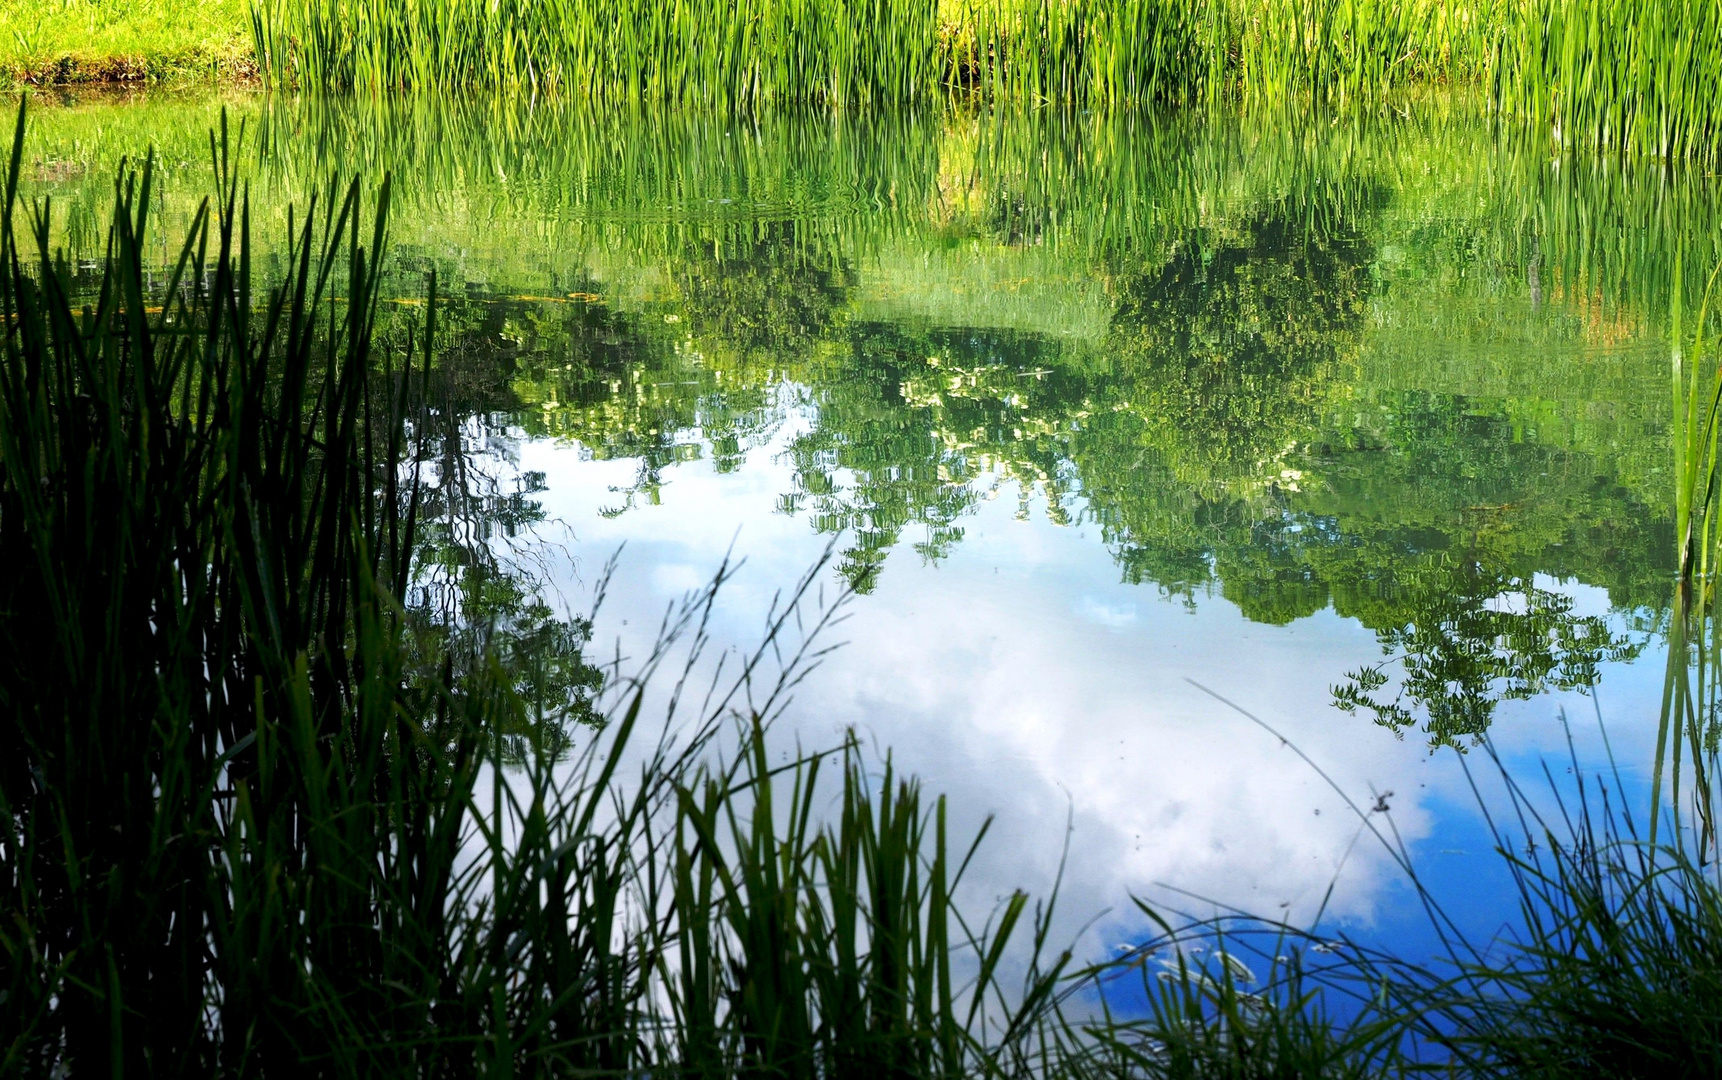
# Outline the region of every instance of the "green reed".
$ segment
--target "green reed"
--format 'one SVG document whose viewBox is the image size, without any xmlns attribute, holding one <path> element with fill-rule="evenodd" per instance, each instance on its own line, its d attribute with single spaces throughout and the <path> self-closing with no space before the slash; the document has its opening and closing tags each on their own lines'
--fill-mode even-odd
<svg viewBox="0 0 1722 1080">
<path fill-rule="evenodd" d="M 249 209 L 229 171 L 226 132 L 216 145 L 217 195 L 199 208 L 164 286 L 150 287 L 144 267 L 153 166 L 121 177 L 101 271 L 92 279 L 49 250 L 50 206 L 22 209 L 17 194 L 25 122 L 20 108 L 0 232 L 0 306 L 9 329 L 0 363 L 0 547 L 21 572 L 6 581 L 4 773 L 0 780 L 0 876 L 8 989 L 0 1012 L 6 1071 L 46 1072 L 71 1053 L 79 1070 L 133 1073 L 220 1061 L 242 1071 L 252 1057 L 324 1044 L 306 1037 L 305 1019 L 319 1008 L 368 1008 L 377 998 L 366 977 L 424 985 L 418 954 L 441 913 L 407 904 L 379 922 L 377 900 L 447 886 L 459 845 L 447 793 L 471 782 L 476 731 L 452 696 L 415 705 L 422 726 L 403 725 L 395 702 L 410 627 L 385 596 L 406 589 L 417 521 L 417 485 L 400 483 L 414 356 L 376 373 L 370 368 L 387 189 L 367 231 L 357 185 L 315 204 L 288 240 L 289 278 L 268 290 L 252 276 Z"/>
<path fill-rule="evenodd" d="M 1661 157 L 1714 161 L 1722 111 L 1713 88 L 1722 72 L 1722 10 L 1705 0 L 1674 0 L 1665 4 L 1636 4 L 1610 0 L 1531 0 L 1507 29 L 1492 86 L 1501 111 L 1529 117 L 1548 125 L 1557 143 L 1586 151 L 1625 151 Z"/>
<path fill-rule="evenodd" d="M 252 12 L 256 56 L 266 78 L 279 85 L 444 90 L 470 85 L 613 102 L 646 99 L 735 107 L 768 101 L 835 104 L 924 101 L 951 94 L 1106 105 L 1240 101 L 1380 107 L 1421 87 L 1460 86 L 1483 91 L 1501 114 L 1532 120 L 1552 133 L 1558 145 L 1711 160 L 1720 112 L 1710 88 L 1722 67 L 1722 13 L 1705 0 L 1646 5 L 1600 0 L 1568 4 L 1550 0 L 1108 0 L 758 0 L 742 5 L 696 0 L 680 3 L 498 0 L 258 0 Z"/>
<path fill-rule="evenodd" d="M 1654 763 L 1651 832 L 1654 841 L 1666 769 L 1676 830 L 1680 828 L 1684 801 L 1690 800 L 1701 851 L 1710 851 L 1716 841 L 1714 793 L 1718 745 L 1722 732 L 1722 686 L 1718 686 L 1717 663 L 1722 656 L 1722 629 L 1717 626 L 1717 569 L 1722 566 L 1722 530 L 1719 525 L 1722 429 L 1722 369 L 1718 369 L 1707 336 L 1711 300 L 1717 274 L 1713 272 L 1698 310 L 1697 324 L 1689 341 L 1683 336 L 1683 307 L 1677 278 L 1671 317 L 1675 509 L 1679 564 L 1670 617 L 1667 667 Z M 1691 779 L 1682 799 L 1682 765 Z"/>
<path fill-rule="evenodd" d="M 1210 101 L 1232 96 L 1278 100 L 1377 100 L 1418 82 L 1474 80 L 1484 73 L 1509 27 L 1506 0 L 1387 2 L 1383 0 L 1277 0 L 1264 6 L 1233 0 L 761 0 L 741 6 L 698 0 L 668 6 L 628 0 L 619 6 L 583 0 L 490 3 L 486 0 L 264 0 L 252 12 L 259 65 L 273 81 L 295 85 L 443 88 L 469 84 L 569 94 L 599 100 L 653 99 L 736 105 L 766 100 L 838 103 L 926 100 L 944 93 L 978 93 L 1019 99 L 1129 103 Z"/>
<path fill-rule="evenodd" d="M 472 84 L 520 90 L 555 92 L 597 100 L 653 99 L 740 105 L 773 97 L 840 102 L 917 100 L 937 84 L 934 11 L 931 4 L 883 0 L 764 0 L 746 7 L 710 0 L 665 5 L 644 0 L 601 3 L 590 0 L 551 0 L 547 3 L 425 0 L 315 0 L 310 3 L 272 3 L 256 7 L 253 17 L 259 65 L 277 82 L 299 85 L 438 88 Z"/>
<path fill-rule="evenodd" d="M 1483 770 L 1497 773 L 1508 794 L 1500 804 L 1484 805 L 1497 853 L 1511 877 L 1517 917 L 1490 941 L 1470 940 L 1449 919 L 1397 836 L 1359 811 L 1362 826 L 1391 852 L 1426 911 L 1438 942 L 1433 957 L 1362 946 L 1337 929 L 1293 926 L 1243 915 L 1172 923 L 1151 911 L 1162 930 L 1132 955 L 1087 973 L 1104 984 L 1137 982 L 1150 1007 L 1141 1019 L 1108 1015 L 1085 1027 L 1089 1038 L 1074 1054 L 1092 1074 L 1161 1077 L 1393 1077 L 1441 1075 L 1465 1078 L 1703 1076 L 1716 1072 L 1722 1015 L 1722 892 L 1691 836 L 1651 845 L 1620 801 L 1619 779 L 1561 781 L 1541 800 L 1523 789 L 1488 746 Z"/>
<path fill-rule="evenodd" d="M 251 237 L 253 213 L 216 141 L 217 198 L 198 207 L 169 275 L 145 275 L 152 168 L 117 186 L 108 244 L 90 270 L 55 256 L 49 208 L 19 202 L 22 123 L 10 159 L 0 255 L 0 548 L 15 567 L 0 602 L 0 990 L 0 1072 L 249 1075 L 689 1074 L 694 1076 L 1407 1076 L 1431 1053 L 1463 1076 L 1714 1073 L 1722 909 L 1701 849 L 1666 843 L 1656 859 L 1611 817 L 1543 820 L 1514 792 L 1524 836 L 1496 835 L 1519 883 L 1525 937 L 1490 950 L 1451 940 L 1449 967 L 1364 953 L 1338 938 L 1263 924 L 1177 925 L 1123 960 L 1078 971 L 1046 946 L 1049 917 L 1013 892 L 980 928 L 955 901 L 974 845 L 948 837 L 943 804 L 849 745 L 772 767 L 767 726 L 801 668 L 768 679 L 761 653 L 698 707 L 619 680 L 606 724 L 589 732 L 503 720 L 555 706 L 525 695 L 511 655 L 415 607 L 431 489 L 419 470 L 444 411 L 432 319 L 392 337 L 378 315 L 388 196 L 367 216 L 359 186 L 342 186 L 294 225 L 267 277 Z M 1682 475 L 1714 474 L 1714 394 L 1683 367 L 1676 410 L 1704 434 Z M 1091 995 L 1130 976 L 1144 980 L 1147 1016 L 1113 1017 Z M 699 654 L 710 590 L 667 626 Z M 1709 480 L 1693 480 L 1685 523 L 1712 513 Z M 798 621 L 790 603 L 768 633 L 785 645 Z M 739 712 L 730 764 L 710 753 Z M 1203 961 L 1179 946 L 1198 941 L 1222 946 Z M 1715 531 L 1685 528 L 1704 552 Z M 671 665 L 654 654 L 642 679 Z"/>
</svg>

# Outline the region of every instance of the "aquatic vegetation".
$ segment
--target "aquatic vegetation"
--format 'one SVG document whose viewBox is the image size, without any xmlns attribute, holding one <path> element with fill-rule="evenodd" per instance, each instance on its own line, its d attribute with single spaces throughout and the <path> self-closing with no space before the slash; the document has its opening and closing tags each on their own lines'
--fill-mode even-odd
<svg viewBox="0 0 1722 1080">
<path fill-rule="evenodd" d="M 947 95 L 982 95 L 996 101 L 1077 102 L 1105 106 L 1234 102 L 1379 106 L 1424 86 L 1469 87 L 1501 113 L 1534 120 L 1563 146 L 1711 159 L 1717 108 L 1705 90 L 1722 60 L 1722 17 L 1704 0 L 1649 6 L 1594 0 L 1575 5 L 1549 0 L 1339 0 L 1335 2 L 1208 0 L 763 0 L 741 7 L 705 1 L 664 7 L 647 3 L 490 3 L 477 0 L 258 0 L 253 17 L 258 65 L 280 85 L 438 88 L 477 85 L 611 102 L 649 99 L 734 107 L 776 103 L 928 102 Z"/>
<path fill-rule="evenodd" d="M 1675 831 L 1685 826 L 1696 831 L 1700 854 L 1713 860 L 1719 837 L 1715 809 L 1719 749 L 1722 745 L 1722 687 L 1717 683 L 1717 659 L 1722 656 L 1722 632 L 1717 619 L 1717 572 L 1722 563 L 1722 524 L 1719 520 L 1718 448 L 1722 441 L 1722 368 L 1716 364 L 1711 306 L 1717 278 L 1722 275 L 1721 262 L 1711 274 L 1689 339 L 1683 332 L 1684 306 L 1677 292 L 1672 303 L 1671 348 L 1674 426 L 1672 437 L 1678 566 L 1671 604 L 1667 665 L 1654 765 L 1653 787 L 1659 803 L 1665 781 L 1668 785 Z M 1654 839 L 1660 819 L 1653 813 L 1650 828 Z M 1689 771 L 1683 787 L 1682 765 Z"/>
<path fill-rule="evenodd" d="M 612 517 L 676 497 L 678 472 L 737 469 L 778 439 L 791 472 L 776 505 L 842 540 L 838 564 L 851 585 L 869 589 L 899 559 L 950 557 L 989 498 L 1097 536 L 1126 580 L 1187 601 L 1218 593 L 1253 621 L 1280 625 L 1329 609 L 1372 630 L 1391 655 L 1467 679 L 1419 679 L 1393 726 L 1444 742 L 1481 733 L 1503 688 L 1557 686 L 1623 646 L 1579 617 L 1538 608 L 1561 647 L 1493 650 L 1483 628 L 1551 577 L 1607 590 L 1612 619 L 1656 619 L 1674 566 L 1671 515 L 1663 508 L 1668 405 L 1653 284 L 1709 255 L 1704 235 L 1682 239 L 1675 219 L 1714 221 L 1715 208 L 1687 178 L 1624 168 L 1552 166 L 1537 148 L 1498 145 L 1465 115 L 1281 130 L 1008 112 L 825 119 L 776 114 L 732 125 L 681 112 L 642 115 L 284 102 L 262 113 L 253 191 L 315 188 L 345 160 L 394 174 L 396 262 L 382 322 L 416 317 L 415 294 L 431 268 L 445 281 L 432 383 L 491 446 L 554 438 L 629 468 L 601 508 Z M 61 146 L 90 136 L 74 113 L 37 121 L 39 134 Z M 83 216 L 99 183 L 36 184 Z M 1478 627 L 1453 650 L 1431 628 Z M 162 200 L 162 221 L 182 220 L 177 201 Z"/>
<path fill-rule="evenodd" d="M 1494 94 L 1504 111 L 1533 118 L 1550 129 L 1557 144 L 1587 151 L 1628 151 L 1657 157 L 1714 160 L 1722 115 L 1711 88 L 1722 69 L 1722 11 L 1703 0 L 1677 0 L 1667 4 L 1641 5 L 1610 0 L 1532 0 L 1502 35 L 1498 66 L 1493 76 Z"/>
<path fill-rule="evenodd" d="M 392 184 L 368 215 L 361 186 L 334 188 L 267 258 L 228 166 L 166 274 L 147 278 L 154 170 L 120 186 L 98 258 L 56 258 L 48 212 L 20 209 L 21 136 L 14 144 L 0 272 L 0 551 L 42 572 L 5 583 L 0 740 L 0 947 L 7 955 L 0 1033 L 6 1069 L 423 1074 L 617 1072 L 672 1065 L 695 1075 L 1005 1076 L 1402 1075 L 1441 1058 L 1460 1076 L 1713 1068 L 1722 905 L 1703 853 L 1668 844 L 1653 857 L 1607 812 L 1496 835 L 1520 882 L 1525 939 L 1486 954 L 1455 940 L 1451 967 L 1365 953 L 1314 932 L 1261 924 L 1173 925 L 1141 952 L 1084 970 L 1047 940 L 1047 912 L 1011 892 L 983 929 L 953 901 L 973 848 L 946 835 L 946 807 L 851 744 L 779 765 L 767 725 L 801 668 L 767 675 L 762 652 L 690 719 L 695 693 L 673 701 L 691 736 L 652 744 L 649 685 L 621 681 L 599 702 L 581 621 L 560 621 L 493 549 L 539 515 L 531 475 L 480 476 L 460 447 L 468 423 L 529 423 L 662 471 L 702 427 L 725 466 L 775 418 L 772 390 L 799 379 L 817 408 L 790 452 L 801 506 L 822 527 L 867 528 L 846 569 L 863 585 L 911 522 L 933 526 L 926 554 L 958 541 L 971 479 L 989 469 L 1045 487 L 1061 513 L 1088 498 L 1124 568 L 1174 589 L 1216 581 L 1256 618 L 1294 617 L 1332 600 L 1431 662 L 1428 683 L 1448 684 L 1468 642 L 1517 650 L 1508 678 L 1585 683 L 1598 627 L 1543 595 L 1516 622 L 1488 606 L 1555 566 L 1606 566 L 1624 604 L 1661 572 L 1652 510 L 1614 476 L 1609 440 L 1574 422 L 1568 442 L 1526 436 L 1537 402 L 1486 413 L 1461 393 L 1404 390 L 1418 356 L 1366 356 L 1366 315 L 1394 296 L 1382 253 L 1394 207 L 1367 173 L 1292 147 L 1277 155 L 1207 143 L 1194 185 L 1187 165 L 1031 161 L 1000 131 L 968 215 L 927 207 L 948 177 L 937 152 L 837 154 L 811 136 L 791 154 L 705 144 L 730 168 L 707 190 L 675 171 L 674 130 L 580 158 L 585 180 L 522 197 L 590 199 L 604 225 L 665 268 L 644 298 L 585 269 L 540 292 L 456 279 L 459 297 L 410 295 L 382 270 Z M 1099 338 L 868 317 L 857 267 L 900 236 L 755 221 L 714 208 L 718 190 L 753 179 L 778 189 L 880 176 L 903 182 L 891 226 L 1011 250 L 1051 247 L 1116 300 Z M 1622 264 L 1681 272 L 1681 252 L 1565 252 L 1557 229 L 1533 235 L 1541 278 L 1522 277 L 1522 236 L 1508 220 L 1488 235 L 1512 290 L 1603 289 L 1623 325 L 1635 309 Z M 1681 382 L 1688 523 L 1708 515 L 1709 398 Z M 641 174 L 699 207 L 693 221 L 642 220 L 604 200 Z M 1062 207 L 1135 184 L 1161 216 L 1070 223 Z M 1140 978 L 1147 1016 L 1089 1015 L 1081 995 Z M 1431 709 L 1436 741 L 1483 735 L 1487 717 Z M 671 620 L 698 653 L 710 590 Z M 1457 595 L 1469 638 L 1426 641 Z M 743 713 L 728 766 L 711 757 L 732 705 Z M 1563 474 L 1517 505 L 1513 486 L 1553 462 Z M 778 609 L 768 645 L 794 646 L 792 610 Z M 1690 557 L 1686 587 L 1704 589 L 1703 558 Z M 1452 576 L 1487 562 L 1471 595 Z M 1365 369 L 1382 384 L 1344 392 Z"/>
<path fill-rule="evenodd" d="M 1363 0 L 1315 6 L 1287 1 L 1258 6 L 1219 0 L 766 0 L 743 9 L 708 3 L 607 8 L 576 0 L 554 4 L 478 4 L 459 0 L 389 5 L 363 0 L 264 0 L 255 17 L 258 62 L 273 79 L 296 84 L 435 87 L 466 83 L 564 92 L 598 100 L 660 99 L 740 105 L 766 100 L 839 103 L 928 100 L 947 92 L 981 92 L 997 97 L 1114 103 L 1208 103 L 1236 95 L 1265 100 L 1372 101 L 1421 83 L 1486 81 L 1503 36 L 1521 7 L 1501 0 L 1420 0 L 1405 5 Z"/>
<path fill-rule="evenodd" d="M 438 87 L 469 83 L 565 93 L 602 100 L 658 99 L 740 106 L 767 100 L 834 103 L 926 101 L 949 92 L 981 92 L 997 97 L 1114 103 L 1208 103 L 1236 95 L 1267 100 L 1373 101 L 1418 83 L 1475 81 L 1486 76 L 1518 5 L 1435 0 L 1393 4 L 1365 0 L 1319 6 L 1282 2 L 1262 6 L 1219 0 L 768 0 L 741 9 L 710 3 L 605 7 L 577 0 L 553 4 L 479 4 L 459 0 L 387 5 L 364 0 L 264 0 L 254 16 L 258 62 L 271 78 L 289 84 Z"/>
<path fill-rule="evenodd" d="M 1489 941 L 1470 940 L 1457 930 L 1377 807 L 1353 806 L 1364 828 L 1396 854 L 1437 935 L 1435 958 L 1363 946 L 1339 932 L 1243 915 L 1180 922 L 1144 906 L 1162 930 L 1130 956 L 1084 973 L 1120 991 L 1135 988 L 1148 1005 L 1142 1018 L 1107 1016 L 1087 1026 L 1082 1060 L 1092 1075 L 1397 1077 L 1433 1073 L 1470 1078 L 1700 1076 L 1715 1068 L 1722 1020 L 1722 957 L 1715 942 L 1722 925 L 1722 887 L 1690 841 L 1650 846 L 1624 805 L 1618 776 L 1565 783 L 1550 793 L 1558 809 L 1547 813 L 1492 754 L 1477 769 L 1498 774 L 1508 793 L 1491 826 L 1496 853 L 1512 874 L 1519 915 L 1511 930 Z"/>
<path fill-rule="evenodd" d="M 439 90 L 468 85 L 602 102 L 670 101 L 727 108 L 777 104 L 927 103 L 952 96 L 1035 103 L 1052 101 L 1103 106 L 1252 104 L 1377 108 L 1435 88 L 1456 88 L 1570 149 L 1713 161 L 1718 109 L 1707 90 L 1722 63 L 1722 16 L 1705 0 L 1646 6 L 1609 0 L 1336 0 L 1332 2 L 1213 0 L 760 0 L 741 6 L 698 0 L 665 7 L 647 2 L 436 0 L 227 0 L 199 5 L 163 0 L 117 9 L 79 2 L 0 5 L 0 72 L 33 83 L 251 77 L 255 72 L 276 86 Z"/>
<path fill-rule="evenodd" d="M 433 88 L 469 84 L 570 94 L 595 100 L 630 101 L 645 98 L 739 106 L 766 99 L 910 102 L 927 96 L 939 83 L 934 54 L 936 27 L 932 4 L 875 0 L 763 0 L 744 9 L 709 0 L 667 6 L 642 0 L 618 4 L 579 0 L 543 3 L 434 0 L 388 3 L 367 0 L 261 3 L 253 10 L 258 64 L 273 80 L 290 85 Z"/>
</svg>

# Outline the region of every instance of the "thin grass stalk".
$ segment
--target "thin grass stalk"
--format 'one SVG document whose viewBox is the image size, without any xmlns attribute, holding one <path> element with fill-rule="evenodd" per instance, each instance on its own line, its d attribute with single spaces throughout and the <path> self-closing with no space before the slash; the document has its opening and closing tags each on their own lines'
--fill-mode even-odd
<svg viewBox="0 0 1722 1080">
<path fill-rule="evenodd" d="M 1709 303 L 1719 272 L 1713 271 L 1707 283 L 1689 350 L 1683 337 L 1680 262 L 1677 258 L 1671 314 L 1676 520 L 1679 566 L 1672 604 L 1667 666 L 1653 767 L 1649 837 L 1655 847 L 1666 763 L 1676 831 L 1680 828 L 1682 762 L 1692 771 L 1690 795 L 1697 819 L 1699 852 L 1711 852 L 1716 842 L 1713 790 L 1719 718 L 1715 677 L 1718 652 L 1715 567 L 1721 562 L 1722 530 L 1717 529 L 1719 422 L 1722 417 L 1722 376 L 1706 358 L 1706 329 L 1709 319 Z"/>
</svg>

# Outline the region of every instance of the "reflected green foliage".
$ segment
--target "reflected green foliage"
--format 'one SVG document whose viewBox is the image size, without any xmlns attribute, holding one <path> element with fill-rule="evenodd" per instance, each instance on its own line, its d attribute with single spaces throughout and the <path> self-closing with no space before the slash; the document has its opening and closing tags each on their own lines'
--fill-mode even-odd
<svg viewBox="0 0 1722 1080">
<path fill-rule="evenodd" d="M 786 511 L 806 510 L 817 528 L 854 536 L 839 567 L 853 586 L 865 592 L 906 529 L 920 535 L 913 547 L 926 559 L 939 559 L 963 538 L 962 520 L 1002 482 L 1044 483 L 1054 518 L 1066 517 L 1062 498 L 1071 486 L 1055 432 L 1036 430 L 1061 408 L 1060 389 L 1032 376 L 1041 343 L 1010 332 L 938 330 L 869 322 L 851 326 L 842 352 L 823 357 L 809 372 L 817 417 L 810 431 L 788 445 L 798 487 L 782 501 Z"/>
<path fill-rule="evenodd" d="M 1113 273 L 1110 289 L 1117 301 L 1110 332 L 1102 345 L 1116 372 L 1115 404 L 1141 420 L 1140 440 L 1159 449 L 1169 468 L 1196 488 L 1222 486 L 1235 479 L 1255 477 L 1316 425 L 1323 410 L 1344 387 L 1342 364 L 1355 358 L 1371 283 L 1367 270 L 1371 252 L 1362 237 L 1307 227 L 1278 214 L 1246 218 L 1223 232 L 1192 231 L 1165 262 L 1147 271 Z"/>
<path fill-rule="evenodd" d="M 697 348 L 733 352 L 739 364 L 755 363 L 770 368 L 809 349 L 815 343 L 828 337 L 844 306 L 852 272 L 830 253 L 801 242 L 792 223 L 769 223 L 736 242 L 716 247 L 709 255 L 703 250 L 690 252 L 671 266 L 672 295 L 679 309 L 685 312 L 686 332 Z"/>
<path fill-rule="evenodd" d="M 409 212 L 396 233 L 404 298 L 431 268 L 452 282 L 436 364 L 451 440 L 496 462 L 481 504 L 500 535 L 529 525 L 530 482 L 505 465 L 519 439 L 555 438 L 637 469 L 605 511 L 621 515 L 672 497 L 678 468 L 743 469 L 761 453 L 791 467 L 778 508 L 843 537 L 839 571 L 862 591 L 875 586 L 900 548 L 934 561 L 958 552 L 968 520 L 987 499 L 1012 499 L 1020 515 L 1098 531 L 1126 578 L 1190 603 L 1218 593 L 1259 623 L 1284 624 L 1330 609 L 1375 631 L 1388 658 L 1339 690 L 1339 700 L 1442 744 L 1481 733 L 1497 699 L 1586 682 L 1597 665 L 1628 654 L 1620 621 L 1653 621 L 1664 603 L 1673 540 L 1663 506 L 1667 401 L 1660 312 L 1715 254 L 1722 223 L 1705 177 L 1565 158 L 1480 123 L 1461 101 L 1438 101 L 1402 120 L 1312 124 L 1276 112 L 1234 120 L 952 110 L 888 115 L 759 113 L 745 120 L 671 114 L 310 101 L 258 105 L 258 187 L 290 194 L 356 163 L 397 173 Z M 1607 590 L 1607 627 L 1564 599 L 1577 584 Z M 73 146 L 86 118 L 74 109 L 52 118 L 67 134 L 49 148 Z M 470 572 L 453 556 L 441 560 L 452 583 Z"/>
<path fill-rule="evenodd" d="M 1388 659 L 1347 674 L 1347 682 L 1334 689 L 1335 702 L 1344 712 L 1368 712 L 1382 725 L 1401 733 L 1422 724 L 1432 746 L 1460 746 L 1487 733 L 1498 701 L 1527 699 L 1550 689 L 1582 689 L 1596 684 L 1599 663 L 1634 658 L 1642 647 L 1613 632 L 1603 617 L 1573 615 L 1573 599 L 1523 580 L 1482 572 L 1473 563 L 1417 584 L 1403 605 L 1414 621 L 1381 630 L 1377 636 Z M 1377 696 L 1393 681 L 1385 669 L 1396 663 L 1402 670 L 1393 697 Z"/>
</svg>

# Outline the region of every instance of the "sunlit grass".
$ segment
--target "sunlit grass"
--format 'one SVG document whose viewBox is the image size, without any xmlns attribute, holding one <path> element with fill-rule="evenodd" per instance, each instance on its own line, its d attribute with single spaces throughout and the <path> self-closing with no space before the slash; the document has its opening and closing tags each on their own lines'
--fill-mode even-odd
<svg viewBox="0 0 1722 1080">
<path fill-rule="evenodd" d="M 254 71 L 248 0 L 137 0 L 121 4 L 96 0 L 0 0 L 0 82 L 33 83 L 225 80 L 248 78 Z"/>
<path fill-rule="evenodd" d="M 1498 67 L 1493 79 L 1498 104 L 1505 112 L 1533 118 L 1549 127 L 1556 143 L 1585 150 L 1626 151 L 1661 157 L 1715 161 L 1722 124 L 1722 105 L 1715 90 L 1722 73 L 1722 9 L 1707 0 L 1672 0 L 1666 3 L 1639 4 L 1621 0 L 1531 0 L 1504 30 Z"/>
<path fill-rule="evenodd" d="M 1703 0 L 1650 5 L 1604 0 L 1331 0 L 843 0 L 693 0 L 668 6 L 644 0 L 223 0 L 148 0 L 118 6 L 91 0 L 0 1 L 0 73 L 17 83 L 265 76 L 278 86 L 442 89 L 475 86 L 612 101 L 650 99 L 736 106 L 768 101 L 840 104 L 923 101 L 949 94 L 1116 105 L 1245 101 L 1379 107 L 1431 86 L 1469 86 L 1488 92 L 1497 110 L 1547 127 L 1559 145 L 1711 160 L 1722 110 L 1711 91 L 1722 68 L 1722 12 Z"/>
<path fill-rule="evenodd" d="M 1421 87 L 1464 85 L 1486 90 L 1498 110 L 1549 126 L 1558 144 L 1707 159 L 1714 153 L 1718 108 L 1711 89 L 1722 66 L 1722 14 L 1702 0 L 1652 6 L 1593 0 L 1570 5 L 1549 0 L 1264 0 L 760 0 L 739 6 L 704 0 L 666 6 L 635 0 L 615 4 L 584 0 L 258 0 L 253 19 L 261 68 L 279 85 L 442 88 L 467 85 L 554 92 L 597 100 L 654 99 L 735 106 L 767 101 L 838 104 L 924 101 L 942 94 L 1113 105 L 1247 101 L 1381 107 Z"/>
</svg>

